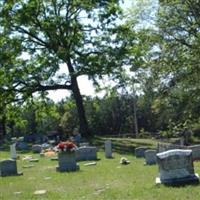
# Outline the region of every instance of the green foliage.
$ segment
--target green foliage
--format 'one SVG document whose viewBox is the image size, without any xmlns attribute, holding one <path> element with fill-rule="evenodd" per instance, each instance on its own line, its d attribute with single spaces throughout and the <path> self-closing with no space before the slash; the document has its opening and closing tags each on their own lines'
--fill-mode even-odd
<svg viewBox="0 0 200 200">
<path fill-rule="evenodd" d="M 63 132 L 65 136 L 71 136 L 73 134 L 73 130 L 77 127 L 78 127 L 78 116 L 76 108 L 76 106 L 73 100 L 69 101 L 68 101 L 63 105 L 64 107 L 64 113 L 61 117 L 59 126 L 61 127 Z"/>
<path fill-rule="evenodd" d="M 151 134 L 148 132 L 143 129 L 145 128 L 142 128 L 140 129 L 139 138 L 151 138 Z"/>
<path fill-rule="evenodd" d="M 173 136 L 172 132 L 168 131 L 165 131 L 163 130 L 159 132 L 160 136 L 164 138 L 169 138 L 173 137 Z"/>
<path fill-rule="evenodd" d="M 36 92 L 43 96 L 47 94 L 45 91 L 49 90 L 66 89 L 71 90 L 76 103 L 80 126 L 80 130 L 84 135 L 88 134 L 88 127 L 82 99 L 77 81 L 77 77 L 81 75 L 86 75 L 90 78 L 96 81 L 104 75 L 118 75 L 124 64 L 129 62 L 128 57 L 129 47 L 135 42 L 131 40 L 133 31 L 128 27 L 120 22 L 123 16 L 122 11 L 119 5 L 120 0 L 100 0 L 84 1 L 80 0 L 70 1 L 56 0 L 58 1 L 35 0 L 23 1 L 3 1 L 1 5 L 0 12 L 1 33 L 4 39 L 0 42 L 8 41 L 8 49 L 17 48 L 18 55 L 13 58 L 11 54 L 4 56 L 12 61 L 12 68 L 7 65 L 2 71 L 3 75 L 1 80 L 8 75 L 9 80 L 2 84 L 1 89 L 4 93 L 12 93 L 14 99 L 26 99 Z M 62 75 L 58 75 L 60 64 L 65 64 L 67 72 Z M 28 55 L 28 60 L 23 58 L 23 54 Z M 128 36 L 126 41 L 124 41 L 124 36 Z"/>
</svg>

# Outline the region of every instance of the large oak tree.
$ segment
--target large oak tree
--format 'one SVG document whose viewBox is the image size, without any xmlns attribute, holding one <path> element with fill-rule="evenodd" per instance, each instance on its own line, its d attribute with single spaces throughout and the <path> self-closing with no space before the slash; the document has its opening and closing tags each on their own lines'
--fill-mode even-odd
<svg viewBox="0 0 200 200">
<path fill-rule="evenodd" d="M 105 74 L 113 73 L 123 66 L 124 62 L 124 57 L 128 43 L 120 36 L 126 33 L 128 27 L 119 25 L 119 18 L 122 13 L 119 4 L 118 0 L 22 0 L 9 1 L 5 0 L 1 1 L 0 16 L 0 25 L 1 23 L 0 33 L 5 36 L 10 40 L 16 40 L 15 45 L 18 45 L 21 50 L 21 56 L 15 57 L 16 62 L 4 70 L 4 79 L 9 74 L 10 79 L 3 83 L 8 85 L 1 88 L 7 92 L 15 91 L 15 97 L 22 98 L 30 96 L 35 92 L 44 92 L 48 90 L 55 90 L 59 89 L 70 90 L 75 100 L 79 117 L 80 129 L 81 133 L 85 136 L 89 136 L 89 131 L 84 109 L 82 96 L 81 96 L 77 80 L 78 76 L 87 75 L 91 78 L 95 79 L 101 77 Z M 65 64 L 68 73 L 56 76 L 61 64 Z M 24 59 L 25 52 L 29 59 Z"/>
</svg>

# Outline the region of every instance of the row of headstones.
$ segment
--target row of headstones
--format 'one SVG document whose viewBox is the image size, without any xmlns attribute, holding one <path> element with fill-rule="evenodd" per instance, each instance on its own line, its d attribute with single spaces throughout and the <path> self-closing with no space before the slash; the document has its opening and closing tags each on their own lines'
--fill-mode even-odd
<svg viewBox="0 0 200 200">
<path fill-rule="evenodd" d="M 179 149 L 171 150 L 156 154 L 156 150 L 148 150 L 144 147 L 140 147 L 135 150 L 136 157 L 143 157 L 145 156 L 147 164 L 155 164 L 156 159 L 159 167 L 160 176 L 156 178 L 156 182 L 167 183 L 171 184 L 176 183 L 183 183 L 192 181 L 193 182 L 198 182 L 199 180 L 198 175 L 194 173 L 194 170 L 192 158 L 192 150 L 183 150 Z M 74 154 L 60 153 L 58 158 L 59 162 L 59 166 L 57 169 L 60 171 L 75 171 L 79 169 L 79 167 L 76 162 L 77 160 L 75 152 Z M 0 176 L 4 176 L 8 174 L 11 175 L 18 175 L 17 171 L 16 162 L 15 160 L 8 160 L 0 163 Z M 80 149 L 84 149 L 84 151 L 79 151 L 83 153 L 82 155 L 94 155 L 91 157 L 87 157 L 86 160 L 97 159 L 96 154 L 96 147 L 85 148 L 85 146 Z M 111 141 L 105 141 L 105 157 L 112 157 L 112 150 Z"/>
<path fill-rule="evenodd" d="M 193 163 L 192 150 L 179 149 L 175 149 L 166 151 L 159 153 L 156 152 L 156 150 L 148 150 L 144 147 L 139 147 L 135 149 L 136 158 L 137 157 L 145 157 L 146 161 L 146 164 L 156 164 L 157 162 L 159 169 L 159 177 L 156 178 L 156 183 L 171 184 L 171 185 L 178 184 L 184 184 L 190 182 L 194 183 L 198 183 L 199 182 L 199 178 L 198 174 L 195 174 L 194 169 Z"/>
<path fill-rule="evenodd" d="M 62 152 L 58 153 L 58 164 L 57 171 L 63 172 L 70 171 L 76 171 L 80 169 L 79 164 L 78 166 L 77 161 L 84 161 L 97 160 L 97 149 L 96 147 L 88 146 L 89 144 L 85 143 L 87 144 L 81 144 L 79 148 L 74 152 Z M 110 140 L 106 141 L 105 142 L 105 157 L 108 158 L 112 158 L 112 145 Z"/>
<path fill-rule="evenodd" d="M 139 148 L 135 148 L 135 154 L 136 158 L 145 158 L 145 164 L 149 165 L 156 164 L 157 159 L 156 156 L 157 151 L 152 149 L 150 149 L 146 147 L 137 147 Z"/>
<path fill-rule="evenodd" d="M 67 153 L 63 152 L 58 154 L 58 165 L 57 170 L 60 171 L 75 171 L 79 169 L 79 165 L 75 162 L 80 161 L 97 160 L 97 148 L 95 147 L 89 146 L 89 144 L 87 143 L 82 143 L 78 149 L 73 153 Z M 10 147 L 11 159 L 1 161 L 0 164 L 0 176 L 18 175 L 17 170 L 16 157 L 17 159 L 16 144 L 17 143 L 13 143 Z M 112 149 L 111 142 L 110 140 L 105 142 L 105 154 L 106 158 L 111 158 L 112 156 Z M 42 149 L 41 145 L 33 145 L 32 149 L 34 153 L 40 153 Z"/>
</svg>

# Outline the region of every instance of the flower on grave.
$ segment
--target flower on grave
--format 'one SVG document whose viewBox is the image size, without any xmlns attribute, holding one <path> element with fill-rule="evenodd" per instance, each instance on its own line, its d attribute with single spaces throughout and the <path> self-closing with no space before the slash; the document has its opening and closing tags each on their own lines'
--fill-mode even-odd
<svg viewBox="0 0 200 200">
<path fill-rule="evenodd" d="M 66 142 L 61 142 L 57 145 L 57 149 L 61 152 L 71 152 L 75 151 L 77 147 L 73 142 L 69 141 L 64 141 Z"/>
<path fill-rule="evenodd" d="M 120 164 L 125 165 L 129 164 L 130 162 L 127 158 L 123 157 L 121 157 L 120 162 Z"/>
</svg>

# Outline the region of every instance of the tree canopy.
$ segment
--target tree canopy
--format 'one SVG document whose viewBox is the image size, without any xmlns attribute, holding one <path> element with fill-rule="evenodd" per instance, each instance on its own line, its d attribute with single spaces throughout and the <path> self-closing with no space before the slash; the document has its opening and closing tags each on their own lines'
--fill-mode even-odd
<svg viewBox="0 0 200 200">
<path fill-rule="evenodd" d="M 136 129 L 153 132 L 167 130 L 172 131 L 173 126 L 185 127 L 186 122 L 190 121 L 194 126 L 200 122 L 199 109 L 199 98 L 200 94 L 199 79 L 199 49 L 200 38 L 199 29 L 200 25 L 199 6 L 199 0 L 186 0 L 134 1 L 128 13 L 124 13 L 119 0 L 39 0 L 21 0 L 11 1 L 1 0 L 0 5 L 0 106 L 2 112 L 0 119 L 0 124 L 8 124 L 15 129 L 25 127 L 30 130 L 46 132 L 41 126 L 50 127 L 50 122 L 63 130 L 65 134 L 69 134 L 77 125 L 84 137 L 90 135 L 90 131 L 99 133 L 108 132 L 115 134 L 125 132 L 137 132 Z M 77 78 L 85 74 L 98 87 L 98 80 L 108 77 L 116 82 L 117 86 L 108 89 L 108 93 L 101 99 L 94 97 L 83 97 L 80 92 Z M 70 90 L 73 95 L 60 105 L 47 101 L 52 116 L 48 118 L 43 112 L 48 112 L 41 109 L 41 103 L 36 100 L 35 93 L 44 99 L 48 90 L 58 90 L 56 89 Z M 19 117 L 23 123 L 19 123 L 19 119 L 13 120 L 13 111 L 21 108 L 25 113 Z M 35 121 L 38 126 L 37 130 L 32 130 Z M 60 74 L 61 65 L 67 70 Z M 31 116 L 34 120 L 26 118 L 26 113 Z M 39 117 L 44 116 L 44 121 Z M 30 113 L 26 111 L 30 107 Z M 31 101 L 36 103 L 31 105 Z"/>
<path fill-rule="evenodd" d="M 89 132 L 82 99 L 77 81 L 77 77 L 83 75 L 87 75 L 92 78 L 100 77 L 105 74 L 112 74 L 122 66 L 125 60 L 123 56 L 126 52 L 126 43 L 119 37 L 129 28 L 119 25 L 119 20 L 122 13 L 118 0 L 106 0 L 102 1 L 96 0 L 85 1 L 79 0 L 70 0 L 66 1 L 60 0 L 54 0 L 50 1 L 42 0 L 21 0 L 17 1 L 2 1 L 0 12 L 1 34 L 4 39 L 2 40 L 5 44 L 5 38 L 15 41 L 12 48 L 16 48 L 20 49 L 18 56 L 8 58 L 13 62 L 11 67 L 7 66 L 3 73 L 8 74 L 11 78 L 5 83 L 6 87 L 1 88 L 6 92 L 15 91 L 15 97 L 28 97 L 37 92 L 44 94 L 46 90 L 66 89 L 71 90 L 76 102 L 79 118 L 81 132 L 86 136 Z M 66 65 L 66 73 L 57 75 L 60 64 Z M 24 55 L 28 55 L 28 59 L 24 59 Z"/>
</svg>

